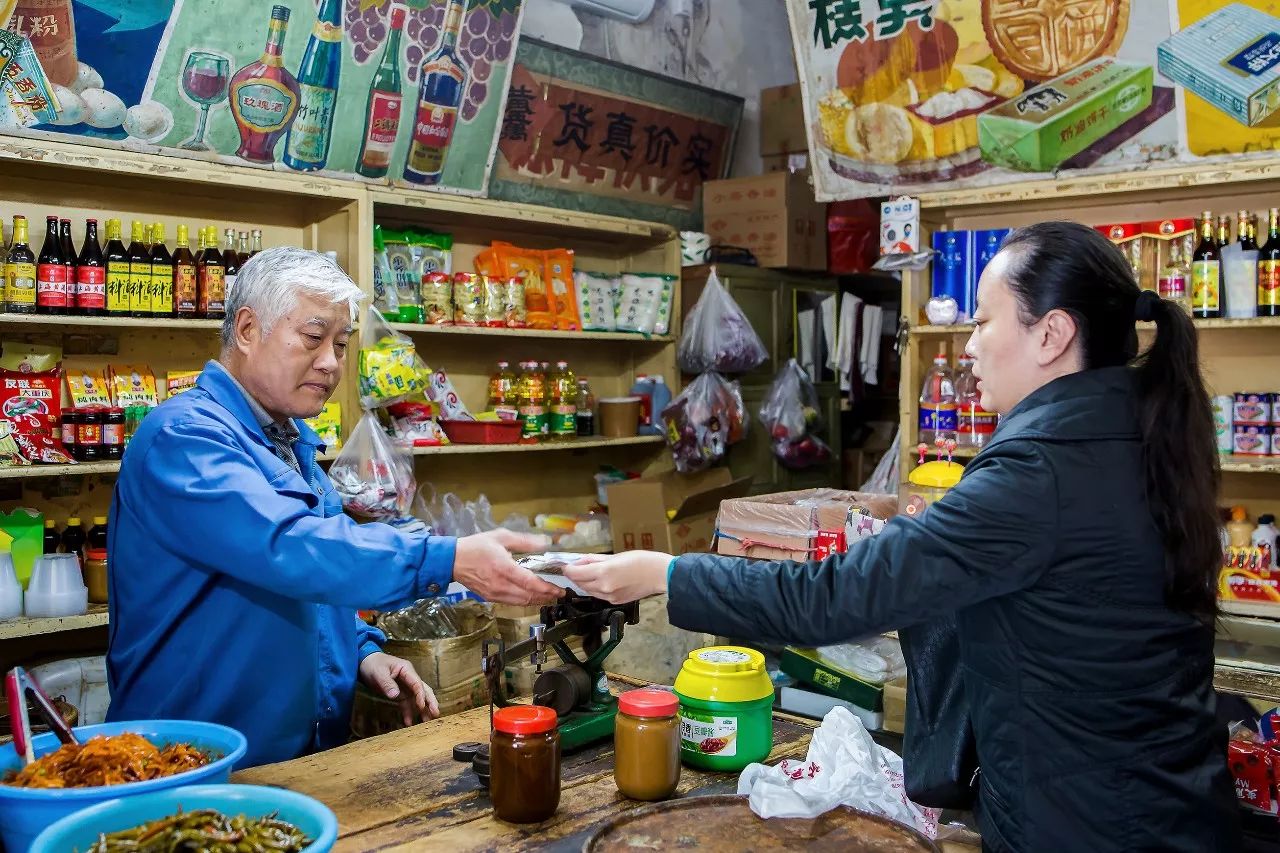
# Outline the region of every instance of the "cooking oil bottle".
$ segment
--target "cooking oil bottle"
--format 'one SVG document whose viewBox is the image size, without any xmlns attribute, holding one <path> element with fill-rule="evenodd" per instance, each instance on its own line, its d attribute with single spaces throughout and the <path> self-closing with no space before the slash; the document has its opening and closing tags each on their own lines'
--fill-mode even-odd
<svg viewBox="0 0 1280 853">
<path fill-rule="evenodd" d="M 542 431 L 546 421 L 545 398 L 541 378 L 538 374 L 537 362 L 526 362 L 521 364 L 521 370 L 518 382 L 518 400 L 519 420 L 522 426 L 521 441 L 528 443 L 534 443 L 542 440 Z"/>
<path fill-rule="evenodd" d="M 550 388 L 550 428 L 551 440 L 559 442 L 573 440 L 576 436 L 576 411 L 577 389 L 576 380 L 566 361 L 559 361 L 551 377 Z"/>
<path fill-rule="evenodd" d="M 509 362 L 499 361 L 497 372 L 490 377 L 488 405 L 489 410 L 497 410 L 501 408 L 513 408 L 517 406 L 517 376 L 510 368 Z"/>
</svg>

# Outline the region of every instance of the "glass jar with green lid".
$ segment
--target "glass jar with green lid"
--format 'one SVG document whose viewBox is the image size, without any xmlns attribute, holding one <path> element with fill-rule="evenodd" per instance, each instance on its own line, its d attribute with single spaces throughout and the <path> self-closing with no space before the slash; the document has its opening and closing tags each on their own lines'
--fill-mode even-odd
<svg viewBox="0 0 1280 853">
<path fill-rule="evenodd" d="M 680 700 L 682 761 L 688 766 L 711 771 L 734 772 L 767 758 L 772 748 L 774 687 L 767 674 L 763 655 L 754 650 L 741 647 L 721 646 L 699 649 L 689 654 L 675 683 L 675 690 Z"/>
</svg>

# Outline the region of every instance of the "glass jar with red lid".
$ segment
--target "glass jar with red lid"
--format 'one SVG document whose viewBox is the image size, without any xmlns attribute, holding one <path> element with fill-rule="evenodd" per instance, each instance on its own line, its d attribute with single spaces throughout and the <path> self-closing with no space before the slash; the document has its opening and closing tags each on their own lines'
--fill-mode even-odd
<svg viewBox="0 0 1280 853">
<path fill-rule="evenodd" d="M 681 730 L 679 718 L 679 698 L 670 691 L 652 688 L 628 691 L 619 697 L 619 710 L 615 723 L 615 780 L 621 794 L 634 800 L 655 801 L 669 799 L 676 791 L 681 775 Z"/>
<path fill-rule="evenodd" d="M 104 452 L 102 444 L 103 436 L 103 428 L 106 418 L 105 409 L 94 407 L 81 409 L 81 419 L 78 425 L 78 429 L 76 449 L 77 453 L 76 458 L 81 461 L 86 462 L 98 461 L 104 458 Z"/>
<path fill-rule="evenodd" d="M 123 454 L 125 439 L 125 423 L 124 408 L 112 407 L 104 410 L 104 422 L 102 432 L 102 447 L 104 459 L 120 460 Z"/>
<path fill-rule="evenodd" d="M 490 795 L 496 817 L 507 822 L 521 824 L 538 823 L 549 819 L 558 807 L 561 794 L 561 744 L 556 711 L 540 706 L 510 706 L 496 710 L 493 715 L 490 743 Z"/>
</svg>

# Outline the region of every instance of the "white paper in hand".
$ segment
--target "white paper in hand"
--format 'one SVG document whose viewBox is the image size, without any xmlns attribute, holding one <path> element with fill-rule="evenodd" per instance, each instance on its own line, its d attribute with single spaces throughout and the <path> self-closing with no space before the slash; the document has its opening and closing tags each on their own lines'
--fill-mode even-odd
<svg viewBox="0 0 1280 853">
<path fill-rule="evenodd" d="M 886 817 L 912 827 L 932 839 L 937 836 L 939 812 L 910 802 L 905 792 L 901 758 L 876 744 L 860 721 L 845 708 L 837 707 L 829 712 L 813 735 L 806 760 L 802 762 L 788 760 L 772 767 L 753 763 L 743 771 L 738 784 L 738 795 L 748 795 L 751 808 L 760 818 L 814 818 L 841 804 Z"/>
</svg>

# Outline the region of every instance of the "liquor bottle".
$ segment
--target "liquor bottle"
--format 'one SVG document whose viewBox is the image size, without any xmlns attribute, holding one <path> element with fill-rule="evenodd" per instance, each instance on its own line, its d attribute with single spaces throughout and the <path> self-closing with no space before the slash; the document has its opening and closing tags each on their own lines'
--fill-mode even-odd
<svg viewBox="0 0 1280 853">
<path fill-rule="evenodd" d="M 165 226 L 157 221 L 152 227 L 152 244 L 150 249 L 152 266 L 151 291 L 151 309 L 154 316 L 168 317 L 174 315 L 174 261 L 165 243 Z"/>
<path fill-rule="evenodd" d="M 173 285 L 175 314 L 179 317 L 191 319 L 196 317 L 198 308 L 197 304 L 198 294 L 196 262 L 189 246 L 189 229 L 186 224 L 177 225 L 176 246 L 172 257 L 174 269 Z"/>
<path fill-rule="evenodd" d="M 103 316 L 106 312 L 106 264 L 98 236 L 97 219 L 87 219 L 84 240 L 77 262 L 77 283 L 76 304 L 78 313 L 89 316 Z"/>
<path fill-rule="evenodd" d="M 36 313 L 36 285 L 37 277 L 36 258 L 29 245 L 28 226 L 26 218 L 20 215 L 14 215 L 13 241 L 6 264 L 5 280 L 5 300 L 8 311 L 12 313 L 31 314 Z"/>
<path fill-rule="evenodd" d="M 1217 235 L 1216 242 L 1219 249 L 1224 248 L 1230 244 L 1230 215 L 1219 215 L 1217 221 Z"/>
<path fill-rule="evenodd" d="M 1191 271 L 1192 305 L 1193 316 L 1197 318 L 1216 318 L 1221 316 L 1220 296 L 1221 290 L 1221 273 L 1220 250 L 1214 239 L 1212 213 L 1204 211 L 1201 225 L 1201 239 L 1194 252 Z"/>
<path fill-rule="evenodd" d="M 224 267 L 224 301 L 229 299 L 234 290 L 236 277 L 240 268 L 239 258 L 236 247 L 236 231 L 232 228 L 227 228 L 224 233 L 224 241 L 222 255 L 222 259 Z"/>
<path fill-rule="evenodd" d="M 1244 210 L 1239 210 L 1237 217 L 1237 241 L 1240 245 L 1243 251 L 1257 250 L 1257 246 L 1250 234 L 1250 215 L 1248 211 Z"/>
<path fill-rule="evenodd" d="M 71 235 L 71 221 L 67 219 L 60 219 L 59 227 L 60 248 L 67 274 L 67 314 L 78 314 L 76 295 L 78 289 L 76 271 L 77 252 L 75 250 Z"/>
<path fill-rule="evenodd" d="M 239 267 L 243 267 L 244 263 L 250 258 L 249 245 L 249 236 L 248 232 L 239 232 L 238 237 L 238 241 L 237 258 Z"/>
<path fill-rule="evenodd" d="M 381 178 L 389 171 L 391 153 L 398 133 L 403 104 L 400 63 L 401 36 L 405 15 L 405 7 L 395 4 L 391 11 L 391 32 L 371 85 L 366 108 L 365 132 L 356 163 L 356 172 L 364 177 Z"/>
<path fill-rule="evenodd" d="M 419 96 L 412 138 L 404 171 L 404 179 L 412 183 L 432 185 L 440 183 L 445 160 L 455 127 L 459 107 L 465 88 L 468 70 L 456 53 L 457 43 L 466 9 L 466 0 L 449 0 L 440 47 L 421 64 Z"/>
<path fill-rule="evenodd" d="M 108 316 L 128 316 L 130 309 L 130 265 L 129 254 L 122 242 L 121 221 L 117 219 L 108 219 L 106 223 L 107 244 L 105 248 L 106 264 L 106 308 Z"/>
<path fill-rule="evenodd" d="M 0 313 L 8 311 L 5 282 L 9 251 L 10 247 L 7 240 L 4 235 L 4 225 L 2 220 L 0 220 Z"/>
<path fill-rule="evenodd" d="M 342 53 L 342 0 L 323 0 L 296 78 L 300 93 L 296 116 L 286 136 L 284 162 L 290 168 L 301 171 L 322 170 L 326 165 L 337 101 Z"/>
<path fill-rule="evenodd" d="M 1171 242 L 1168 262 L 1158 275 L 1157 292 L 1161 297 L 1178 303 L 1183 309 L 1189 313 L 1190 309 L 1187 290 L 1188 284 L 1188 278 L 1186 269 L 1183 263 L 1181 242 L 1176 240 Z"/>
<path fill-rule="evenodd" d="M 62 255 L 59 231 L 59 217 L 50 215 L 47 219 L 46 238 L 37 261 L 36 279 L 37 283 L 36 304 L 36 313 L 47 314 L 65 314 L 67 309 L 68 283 L 66 277 L 66 266 Z"/>
<path fill-rule="evenodd" d="M 283 67 L 283 45 L 291 10 L 286 6 L 276 5 L 272 9 L 266 46 L 259 60 L 240 69 L 232 78 L 229 91 L 231 110 L 242 140 L 236 156 L 258 163 L 273 163 L 275 145 L 294 119 L 300 98 L 300 89 L 293 75 Z"/>
<path fill-rule="evenodd" d="M 225 271 L 221 254 L 217 249 L 216 229 L 206 229 L 204 240 L 205 246 L 197 265 L 198 283 L 198 316 L 207 319 L 222 319 L 225 315 Z"/>
<path fill-rule="evenodd" d="M 262 251 L 262 231 L 258 229 L 253 229 L 251 233 L 252 239 L 251 249 L 249 254 L 250 258 Z"/>
<path fill-rule="evenodd" d="M 1280 316 L 1280 209 L 1272 207 L 1269 211 L 1268 236 L 1265 245 L 1260 249 L 1257 279 L 1257 316 Z"/>
<path fill-rule="evenodd" d="M 131 242 L 128 250 L 130 267 L 129 304 L 130 315 L 134 317 L 148 317 L 151 313 L 151 261 L 150 252 L 146 245 L 145 226 L 141 221 L 135 220 L 131 222 Z"/>
</svg>

